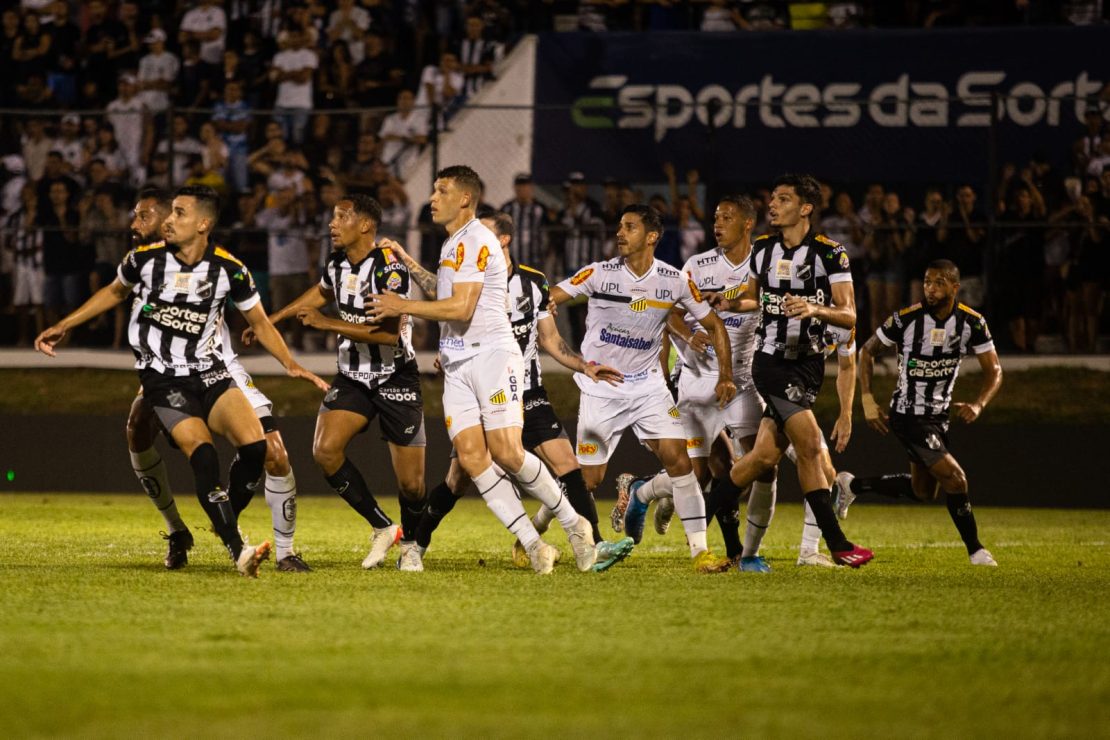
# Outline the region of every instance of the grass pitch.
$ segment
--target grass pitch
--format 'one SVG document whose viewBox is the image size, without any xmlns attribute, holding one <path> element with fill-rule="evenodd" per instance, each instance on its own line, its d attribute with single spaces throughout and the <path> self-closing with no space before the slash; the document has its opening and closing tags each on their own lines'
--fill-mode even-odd
<svg viewBox="0 0 1110 740">
<path fill-rule="evenodd" d="M 185 571 L 165 572 L 156 512 L 141 496 L 3 495 L 0 500 L 0 725 L 5 736 L 141 737 L 366 736 L 680 736 L 898 736 L 1107 736 L 1110 725 L 1110 542 L 1110 512 L 977 509 L 982 537 L 1002 565 L 999 569 L 971 568 L 943 507 L 855 505 L 845 526 L 850 537 L 877 549 L 878 559 L 860 571 L 799 569 L 793 563 L 801 522 L 799 506 L 781 505 L 764 547 L 774 573 L 694 576 L 678 530 L 663 539 L 650 532 L 629 560 L 607 574 L 578 574 L 560 531 L 547 537 L 564 549 L 564 561 L 550 578 L 512 569 L 505 533 L 477 499 L 464 500 L 441 529 L 423 574 L 360 570 L 368 530 L 340 500 L 303 497 L 297 541 L 314 574 L 277 574 L 269 562 L 257 582 L 239 578 L 208 533 L 196 531 L 204 517 L 193 499 L 178 501 L 198 540 Z M 245 513 L 243 527 L 256 540 L 268 536 L 269 514 L 260 498 Z"/>
</svg>

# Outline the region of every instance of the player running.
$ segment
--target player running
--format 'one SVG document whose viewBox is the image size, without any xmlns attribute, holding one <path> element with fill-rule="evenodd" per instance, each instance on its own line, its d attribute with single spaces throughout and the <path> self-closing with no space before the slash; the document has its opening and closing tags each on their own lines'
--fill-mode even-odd
<svg viewBox="0 0 1110 740">
<path fill-rule="evenodd" d="M 861 398 L 867 423 L 883 436 L 892 430 L 909 455 L 913 490 L 921 501 L 935 500 L 938 491 L 944 491 L 947 509 L 965 545 L 972 565 L 997 566 L 997 562 L 978 539 L 977 524 L 969 501 L 967 475 L 948 449 L 948 412 L 954 409 L 957 420 L 972 424 L 997 393 L 1002 383 L 1002 369 L 984 316 L 956 301 L 961 282 L 957 265 L 945 259 L 929 263 L 924 276 L 924 304 L 916 304 L 892 314 L 863 347 L 860 358 Z M 899 380 L 890 402 L 891 415 L 884 414 L 871 393 L 874 358 L 893 348 L 899 359 Z M 951 399 L 962 356 L 974 353 L 984 374 L 978 398 L 972 403 L 953 403 Z"/>
<path fill-rule="evenodd" d="M 655 246 L 663 231 L 660 214 L 648 206 L 632 205 L 623 209 L 617 236 L 619 257 L 586 266 L 551 290 L 551 300 L 558 305 L 581 295 L 588 296 L 587 328 L 582 353 L 587 359 L 615 367 L 624 374 L 624 382 L 618 386 L 591 383 L 576 375 L 581 394 L 578 428 L 577 453 L 589 491 L 594 491 L 604 477 L 609 459 L 625 430 L 631 426 L 639 439 L 659 458 L 669 478 L 676 510 L 683 524 L 696 571 L 703 573 L 723 572 L 730 566 L 729 561 L 711 554 L 706 543 L 705 503 L 686 448 L 686 435 L 680 413 L 665 384 L 663 371 L 657 359 L 671 308 L 678 306 L 693 315 L 712 339 L 718 372 L 714 387 L 717 409 L 724 409 L 736 397 L 736 386 L 732 378 L 732 352 L 724 323 L 704 300 L 692 280 L 654 257 Z"/>
<path fill-rule="evenodd" d="M 198 499 L 242 575 L 256 578 L 260 563 L 269 555 L 270 542 L 245 547 L 238 530 L 234 501 L 250 499 L 249 490 L 262 476 L 266 455 L 265 433 L 246 396 L 234 383 L 218 348 L 225 302 L 229 297 L 244 315 L 266 349 L 283 365 L 290 376 L 304 378 L 324 390 L 327 384 L 295 362 L 279 333 L 267 320 L 250 273 L 243 264 L 224 249 L 208 242 L 218 214 L 218 197 L 211 188 L 201 186 L 178 189 L 163 227 L 165 242 L 134 249 L 123 259 L 114 281 L 36 339 L 36 348 L 50 356 L 67 331 L 117 306 L 135 290 L 139 294 L 131 312 L 128 335 L 136 356 L 144 396 L 153 407 L 160 422 L 189 460 L 195 475 Z M 229 494 L 221 488 L 218 457 L 212 442 L 212 432 L 226 436 L 239 451 L 229 473 Z"/>
<path fill-rule="evenodd" d="M 414 301 L 389 292 L 371 296 L 370 315 L 377 321 L 406 314 L 440 322 L 440 357 L 445 377 L 443 402 L 445 422 L 464 471 L 471 477 L 492 512 L 523 544 L 536 573 L 551 573 L 559 550 L 541 540 L 506 474 L 511 475 L 518 486 L 550 508 L 566 532 L 581 571 L 592 569 L 597 556 L 589 522 L 574 509 L 540 459 L 524 449 L 522 441 L 524 363 L 507 315 L 507 265 L 496 236 L 475 217 L 483 183 L 469 166 L 451 166 L 437 173 L 430 202 L 433 222 L 446 227 L 450 235 L 444 243 L 437 274 L 436 300 Z"/>
</svg>

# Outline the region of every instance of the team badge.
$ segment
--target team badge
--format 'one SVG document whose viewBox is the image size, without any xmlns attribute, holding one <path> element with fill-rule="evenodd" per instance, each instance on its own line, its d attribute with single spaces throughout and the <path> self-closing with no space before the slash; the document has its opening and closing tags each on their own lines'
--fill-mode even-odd
<svg viewBox="0 0 1110 740">
<path fill-rule="evenodd" d="M 723 292 L 723 295 L 726 300 L 733 300 L 739 298 L 747 284 L 745 283 L 740 285 L 734 286 L 727 289 Z"/>
<path fill-rule="evenodd" d="M 632 311 L 637 313 L 642 312 L 647 309 L 647 299 L 642 297 L 630 302 L 629 307 Z"/>
<path fill-rule="evenodd" d="M 811 279 L 813 275 L 813 269 L 811 265 L 807 264 L 800 264 L 796 270 L 796 275 L 798 279 L 803 281 Z"/>
<path fill-rule="evenodd" d="M 947 333 L 945 329 L 941 328 L 934 328 L 930 330 L 930 344 L 934 347 L 943 347 L 945 344 Z"/>
<path fill-rule="evenodd" d="M 144 476 L 140 478 L 140 485 L 151 499 L 157 499 L 161 493 L 160 483 L 155 478 L 148 476 Z"/>
<path fill-rule="evenodd" d="M 517 296 L 516 303 L 516 310 L 523 314 L 527 314 L 531 312 L 532 308 L 532 300 L 530 296 L 525 295 Z"/>
<path fill-rule="evenodd" d="M 839 264 L 842 269 L 846 270 L 850 269 L 849 258 L 846 252 L 842 251 L 839 256 Z"/>
<path fill-rule="evenodd" d="M 399 273 L 394 271 L 390 273 L 389 277 L 386 280 L 386 288 L 392 291 L 396 291 L 402 286 L 402 279 Z"/>
<path fill-rule="evenodd" d="M 296 510 L 297 506 L 295 497 L 290 497 L 282 504 L 282 515 L 285 521 L 290 522 L 295 521 L 296 515 Z"/>
<path fill-rule="evenodd" d="M 941 441 L 935 433 L 930 433 L 926 439 L 926 444 L 930 449 L 935 451 L 941 449 Z"/>
<path fill-rule="evenodd" d="M 486 269 L 490 255 L 490 251 L 488 247 L 482 245 L 477 257 L 477 269 L 483 273 Z"/>
<path fill-rule="evenodd" d="M 452 417 L 448 415 L 445 419 L 445 426 L 449 431 L 452 425 Z"/>
<path fill-rule="evenodd" d="M 195 292 L 198 297 L 206 300 L 211 298 L 214 291 L 214 287 L 211 281 L 202 278 L 197 281 Z"/>
<path fill-rule="evenodd" d="M 507 395 L 503 389 L 500 389 L 489 397 L 490 402 L 496 405 L 503 405 L 508 402 Z"/>
<path fill-rule="evenodd" d="M 794 384 L 791 384 L 786 387 L 785 392 L 787 397 L 791 402 L 798 403 L 805 397 L 805 393 L 804 389 Z"/>
<path fill-rule="evenodd" d="M 577 455 L 588 456 L 597 454 L 598 450 L 598 444 L 593 442 L 579 442 L 577 446 Z"/>
<path fill-rule="evenodd" d="M 668 411 L 668 415 L 676 419 L 680 418 L 680 411 L 676 406 L 672 406 Z"/>
<path fill-rule="evenodd" d="M 775 277 L 780 280 L 786 280 L 791 279 L 793 272 L 793 264 L 791 260 L 785 259 L 779 259 L 776 264 Z"/>
<path fill-rule="evenodd" d="M 578 286 L 585 282 L 594 272 L 593 268 L 587 268 L 580 271 L 573 276 L 570 281 L 571 285 Z"/>
<path fill-rule="evenodd" d="M 167 395 L 167 400 L 172 408 L 179 409 L 183 408 L 186 404 L 186 399 L 180 391 L 175 390 Z"/>
<path fill-rule="evenodd" d="M 325 396 L 324 401 L 326 403 L 331 403 L 337 398 L 339 391 L 338 387 L 333 387 L 328 390 Z"/>
</svg>

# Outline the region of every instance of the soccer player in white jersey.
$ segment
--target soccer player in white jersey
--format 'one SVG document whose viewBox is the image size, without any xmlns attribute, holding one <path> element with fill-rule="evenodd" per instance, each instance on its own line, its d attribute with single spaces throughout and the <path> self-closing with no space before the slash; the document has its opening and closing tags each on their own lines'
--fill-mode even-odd
<svg viewBox="0 0 1110 740">
<path fill-rule="evenodd" d="M 269 554 L 270 542 L 254 547 L 243 544 L 231 500 L 245 496 L 243 489 L 255 486 L 262 475 L 267 451 L 264 430 L 242 391 L 234 384 L 218 348 L 225 301 L 230 297 L 248 320 L 264 347 L 280 361 L 290 376 L 303 378 L 326 390 L 327 384 L 295 362 L 277 331 L 266 318 L 249 272 L 241 262 L 208 240 L 218 215 L 218 197 L 213 189 L 201 186 L 179 189 L 162 230 L 167 242 L 130 251 L 121 264 L 116 279 L 36 339 L 36 348 L 52 357 L 56 343 L 71 329 L 117 306 L 137 288 L 139 295 L 132 310 L 128 335 L 136 356 L 144 397 L 153 405 L 158 418 L 190 462 L 195 475 L 198 499 L 242 575 L 256 578 L 260 564 Z M 220 486 L 218 457 L 212 442 L 212 432 L 223 434 L 237 447 L 238 454 L 230 472 L 230 496 Z"/>
<path fill-rule="evenodd" d="M 732 377 L 732 352 L 725 326 L 701 296 L 694 282 L 677 270 L 655 259 L 654 250 L 663 229 L 659 212 L 645 205 L 632 205 L 623 209 L 616 239 L 620 257 L 586 266 L 551 290 L 551 300 L 558 305 L 581 295 L 588 296 L 587 326 L 581 354 L 588 360 L 612 366 L 622 373 L 625 381 L 618 386 L 594 383 L 580 376 L 574 377 L 582 393 L 579 409 L 577 455 L 589 490 L 594 491 L 605 475 L 608 461 L 625 430 L 631 426 L 639 439 L 657 456 L 671 479 L 675 508 L 684 527 L 696 571 L 704 573 L 723 572 L 731 563 L 709 552 L 706 542 L 705 502 L 686 450 L 686 435 L 679 411 L 667 390 L 658 356 L 668 316 L 676 305 L 693 315 L 711 336 L 720 372 L 715 384 L 716 403 L 722 409 L 736 397 L 736 387 Z"/>
<path fill-rule="evenodd" d="M 524 370 L 521 352 L 513 336 L 507 310 L 507 266 L 496 236 L 475 217 L 483 184 L 473 169 L 457 164 L 437 173 L 430 202 L 433 222 L 446 227 L 449 235 L 444 244 L 437 276 L 437 299 L 423 301 L 409 300 L 390 293 L 372 296 L 370 315 L 379 320 L 405 314 L 440 322 L 440 359 L 445 375 L 443 404 L 446 424 L 461 464 L 494 514 L 522 542 L 537 573 L 550 573 L 559 551 L 541 540 L 508 478 L 552 510 L 567 534 L 580 570 L 590 570 L 597 559 L 589 521 L 577 514 L 539 458 L 525 450 L 522 443 Z"/>
<path fill-rule="evenodd" d="M 965 423 L 973 423 L 998 391 L 1002 382 L 1002 370 L 984 316 L 957 301 L 960 285 L 959 269 L 948 259 L 931 262 L 924 275 L 924 302 L 893 313 L 862 348 L 860 363 L 861 396 L 867 424 L 882 434 L 892 431 L 905 448 L 910 461 L 912 485 L 919 500 L 931 501 L 943 490 L 949 514 L 964 543 L 972 565 L 997 566 L 997 562 L 979 541 L 976 521 L 969 501 L 967 475 L 948 449 L 949 412 L 954 409 L 956 418 Z M 871 392 L 874 357 L 891 348 L 898 353 L 899 379 L 891 400 L 889 417 L 880 409 Z M 979 394 L 972 403 L 952 403 L 952 394 L 963 355 L 975 354 L 983 372 Z"/>
<path fill-rule="evenodd" d="M 411 328 L 406 317 L 396 317 L 380 322 L 371 320 L 367 312 L 370 296 L 389 289 L 407 296 L 410 279 L 406 267 L 390 249 L 375 242 L 382 215 L 380 204 L 370 196 L 358 193 L 337 201 L 329 229 L 335 248 L 325 264 L 319 283 L 270 317 L 274 324 L 294 316 L 306 326 L 338 334 L 337 357 L 338 373 L 319 410 L 312 454 L 330 486 L 372 526 L 370 551 L 361 564 L 368 569 L 382 565 L 388 552 L 403 531 L 411 539 L 425 502 L 424 474 L 426 437 L 418 369 L 411 341 Z M 400 528 L 382 511 L 362 474 L 346 454 L 347 446 L 377 417 L 383 438 L 387 441 L 397 483 L 402 522 Z M 337 320 L 323 316 L 318 310 L 333 300 L 340 316 Z"/>
<path fill-rule="evenodd" d="M 245 395 L 258 416 L 266 436 L 267 449 L 265 465 L 265 498 L 271 513 L 277 570 L 288 572 L 306 572 L 311 569 L 292 548 L 296 527 L 296 484 L 282 437 L 272 415 L 272 403 L 256 386 L 239 361 L 231 345 L 230 334 L 225 323 L 222 333 L 223 357 L 232 378 Z M 153 407 L 140 393 L 133 402 L 126 425 L 127 440 L 132 467 L 142 487 L 163 517 L 169 533 L 164 536 L 168 543 L 164 564 L 168 570 L 178 569 L 187 564 L 188 552 L 193 545 L 193 536 L 177 510 L 165 465 L 154 444 L 159 429 Z M 156 243 L 162 239 L 162 224 L 169 212 L 172 199 L 167 191 L 147 187 L 139 193 L 131 226 L 133 244 L 138 247 Z M 238 515 L 253 496 L 254 488 L 244 488 L 245 498 L 230 502 Z"/>
</svg>

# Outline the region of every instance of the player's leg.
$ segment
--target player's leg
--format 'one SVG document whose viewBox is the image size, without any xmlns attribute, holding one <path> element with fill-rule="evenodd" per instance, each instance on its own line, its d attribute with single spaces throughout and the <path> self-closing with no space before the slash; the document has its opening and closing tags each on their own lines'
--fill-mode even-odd
<svg viewBox="0 0 1110 740">
<path fill-rule="evenodd" d="M 260 419 L 266 436 L 267 448 L 265 463 L 265 499 L 270 512 L 274 537 L 276 566 L 280 572 L 307 572 L 311 570 L 294 548 L 298 509 L 296 496 L 297 488 L 295 479 L 281 433 L 276 428 L 272 414 Z"/>
<path fill-rule="evenodd" d="M 443 520 L 453 509 L 456 503 L 470 485 L 471 481 L 469 477 L 463 470 L 453 448 L 451 462 L 446 479 L 428 493 L 427 502 L 414 533 L 414 539 L 422 557 L 430 545 L 433 534 Z"/>
<path fill-rule="evenodd" d="M 739 563 L 742 547 L 739 531 L 739 509 L 740 495 L 732 496 L 727 500 L 723 499 L 720 481 L 727 476 L 735 459 L 734 449 L 731 438 L 723 432 L 713 443 L 707 463 L 707 480 L 703 485 L 706 501 L 706 515 L 707 525 L 715 519 L 719 526 L 726 549 L 726 556 L 735 563 Z M 754 444 L 754 434 L 749 438 L 749 444 Z"/>
<path fill-rule="evenodd" d="M 976 520 L 970 503 L 966 473 L 947 449 L 946 435 L 940 433 L 941 446 L 937 452 L 943 453 L 934 461 L 929 461 L 929 473 L 936 479 L 945 495 L 945 503 L 951 518 L 967 550 L 971 563 L 975 565 L 997 566 L 997 563 L 989 551 L 985 549 L 979 539 Z"/>
<path fill-rule="evenodd" d="M 809 503 L 804 501 L 803 512 L 803 528 L 799 551 L 799 556 L 796 564 L 800 566 L 837 567 L 834 561 L 819 550 L 821 532 Z M 832 463 L 826 441 L 823 439 L 822 453 L 823 457 L 822 465 L 825 471 L 826 480 L 829 486 L 836 489 L 834 508 L 838 509 L 838 518 L 845 518 L 839 514 L 839 506 L 846 495 L 852 495 L 841 484 L 841 474 L 838 475 Z M 794 459 L 794 449 L 789 447 L 786 454 Z"/>
<path fill-rule="evenodd" d="M 426 434 L 423 412 L 423 403 L 418 377 L 404 379 L 392 379 L 375 394 L 372 400 L 376 408 L 383 437 L 388 443 L 393 468 L 398 487 L 398 499 L 401 521 L 400 557 L 397 564 L 400 570 L 418 572 L 423 570 L 422 552 L 415 542 L 415 534 L 426 507 L 425 462 Z"/>
<path fill-rule="evenodd" d="M 165 521 L 168 545 L 164 563 L 167 569 L 178 569 L 187 564 L 189 551 L 194 543 L 193 536 L 179 514 L 170 486 L 166 466 L 155 445 L 158 427 L 153 408 L 140 393 L 133 401 L 126 424 L 126 435 L 132 468 L 142 487 Z"/>
<path fill-rule="evenodd" d="M 925 502 L 931 502 L 937 499 L 940 489 L 939 483 L 925 464 L 915 461 L 911 461 L 911 470 L 910 477 L 914 495 L 917 500 Z"/>
<path fill-rule="evenodd" d="M 244 510 L 254 496 L 264 474 L 267 446 L 265 435 L 262 425 L 246 396 L 239 387 L 231 383 L 228 375 L 227 388 L 221 392 L 214 391 L 206 393 L 207 403 L 210 407 L 207 418 L 209 428 L 215 433 L 224 436 L 236 449 L 237 454 L 230 467 L 228 494 L 237 516 Z"/>
</svg>

